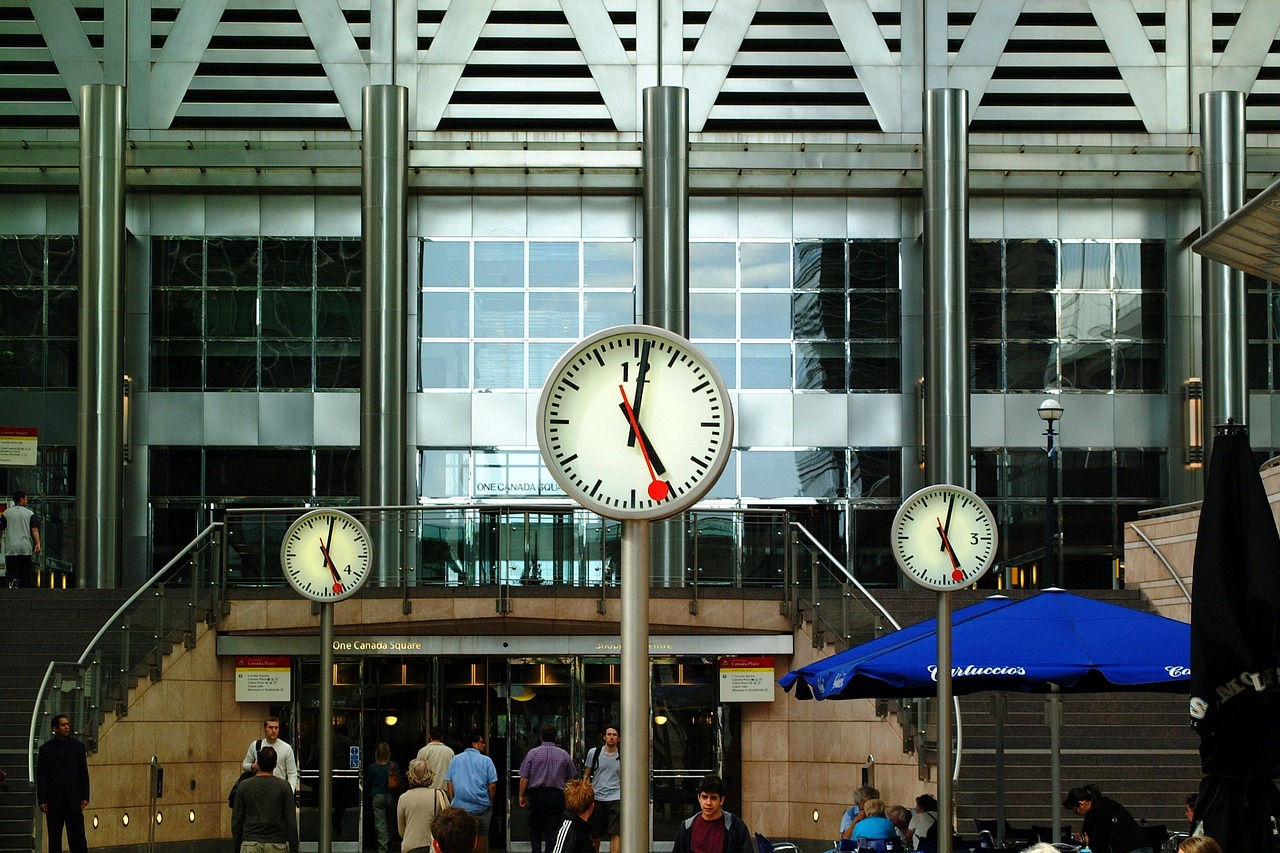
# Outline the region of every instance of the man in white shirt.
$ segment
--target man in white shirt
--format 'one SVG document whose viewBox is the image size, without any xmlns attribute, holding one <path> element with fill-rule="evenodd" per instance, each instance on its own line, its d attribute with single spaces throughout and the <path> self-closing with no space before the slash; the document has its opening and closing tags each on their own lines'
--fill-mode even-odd
<svg viewBox="0 0 1280 853">
<path fill-rule="evenodd" d="M 27 506 L 29 498 L 25 491 L 16 491 L 13 496 L 13 504 L 0 517 L 0 532 L 3 536 L 3 549 L 6 560 L 6 579 L 20 587 L 30 587 L 34 556 L 41 552 L 40 526 L 39 517 Z"/>
<path fill-rule="evenodd" d="M 425 761 L 432 770 L 433 780 L 431 787 L 441 790 L 445 790 L 445 778 L 454 756 L 453 749 L 443 743 L 443 729 L 439 726 L 431 726 L 429 734 L 430 742 L 420 749 L 416 757 Z"/>
<path fill-rule="evenodd" d="M 296 793 L 299 789 L 299 775 L 296 759 L 293 751 L 289 744 L 279 738 L 280 724 L 278 717 L 268 716 L 263 723 L 264 739 L 251 741 L 242 764 L 242 770 L 258 772 L 257 753 L 261 746 L 270 746 L 276 751 L 277 761 L 273 773 L 276 777 L 286 780 Z"/>
</svg>

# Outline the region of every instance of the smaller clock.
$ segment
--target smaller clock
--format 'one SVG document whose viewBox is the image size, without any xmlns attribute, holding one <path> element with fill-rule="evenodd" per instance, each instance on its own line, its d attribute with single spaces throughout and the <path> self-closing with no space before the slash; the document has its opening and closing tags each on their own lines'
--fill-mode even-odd
<svg viewBox="0 0 1280 853">
<path fill-rule="evenodd" d="M 305 513 L 292 523 L 286 532 L 281 546 L 280 561 L 286 579 L 303 596 L 321 602 L 337 601 L 355 595 L 371 575 L 373 551 L 368 531 L 355 517 L 343 511 L 332 509 L 316 509 Z"/>
<path fill-rule="evenodd" d="M 891 546 L 893 554 L 902 572 L 919 585 L 941 591 L 955 590 L 971 585 L 988 571 L 995 559 L 998 537 L 996 521 L 988 505 L 972 491 L 958 486 L 942 484 L 925 487 L 908 497 L 896 513 L 891 528 Z"/>
</svg>

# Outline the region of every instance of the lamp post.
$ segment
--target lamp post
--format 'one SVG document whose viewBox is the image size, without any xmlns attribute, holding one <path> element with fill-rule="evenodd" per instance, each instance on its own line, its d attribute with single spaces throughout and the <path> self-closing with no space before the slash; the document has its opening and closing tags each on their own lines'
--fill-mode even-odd
<svg viewBox="0 0 1280 853">
<path fill-rule="evenodd" d="M 1046 437 L 1047 473 L 1045 515 L 1045 562 L 1046 574 L 1052 573 L 1054 584 L 1060 588 L 1065 588 L 1061 561 L 1058 556 L 1055 546 L 1057 538 L 1056 508 L 1057 455 L 1055 451 L 1055 423 L 1062 418 L 1064 411 L 1058 399 L 1048 398 L 1040 404 L 1037 411 L 1040 418 L 1046 422 Z"/>
</svg>

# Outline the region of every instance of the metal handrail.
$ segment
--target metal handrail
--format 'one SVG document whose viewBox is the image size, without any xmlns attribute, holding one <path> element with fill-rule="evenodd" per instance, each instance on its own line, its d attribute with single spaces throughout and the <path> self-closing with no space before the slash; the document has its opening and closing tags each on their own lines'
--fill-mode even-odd
<svg viewBox="0 0 1280 853">
<path fill-rule="evenodd" d="M 854 585 L 876 608 L 889 622 L 895 630 L 900 630 L 901 626 L 881 603 L 872 594 L 847 568 L 844 564 L 840 561 L 799 522 L 792 521 L 791 525 L 795 528 L 830 561 L 833 566 L 839 569 L 846 581 Z"/>
<path fill-rule="evenodd" d="M 1182 579 L 1154 542 L 1144 533 L 1138 525 L 1129 525 L 1133 531 L 1143 540 L 1164 566 L 1181 591 L 1188 603 L 1192 602 L 1192 596 Z"/>
</svg>

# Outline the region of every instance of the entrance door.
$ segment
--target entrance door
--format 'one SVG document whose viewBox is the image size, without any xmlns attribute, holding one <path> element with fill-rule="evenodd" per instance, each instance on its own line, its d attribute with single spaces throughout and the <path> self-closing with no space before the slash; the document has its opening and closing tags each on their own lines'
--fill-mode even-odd
<svg viewBox="0 0 1280 853">
<path fill-rule="evenodd" d="M 362 804 L 363 800 L 362 768 L 373 757 L 362 753 L 362 659 L 335 661 L 333 692 L 333 740 L 332 813 L 327 817 L 333 829 L 333 853 L 360 853 L 363 822 Z M 298 755 L 301 783 L 299 826 L 302 851 L 317 851 L 320 821 L 325 818 L 319 812 L 318 734 L 322 722 L 319 718 L 319 692 L 321 675 L 318 660 L 308 659 L 300 663 L 300 687 L 295 717 L 298 721 Z"/>
<path fill-rule="evenodd" d="M 577 761 L 581 759 L 581 729 L 573 710 L 576 705 L 575 688 L 571 661 L 559 658 L 523 658 L 507 660 L 507 684 L 497 686 L 499 694 L 506 693 L 506 717 L 499 720 L 491 753 L 506 784 L 507 851 L 527 851 L 531 850 L 527 809 L 519 807 L 518 796 L 521 763 L 526 753 L 540 743 L 540 730 L 545 725 L 553 725 L 557 731 L 557 743 L 571 753 Z M 499 816 L 495 807 L 495 822 Z"/>
</svg>

